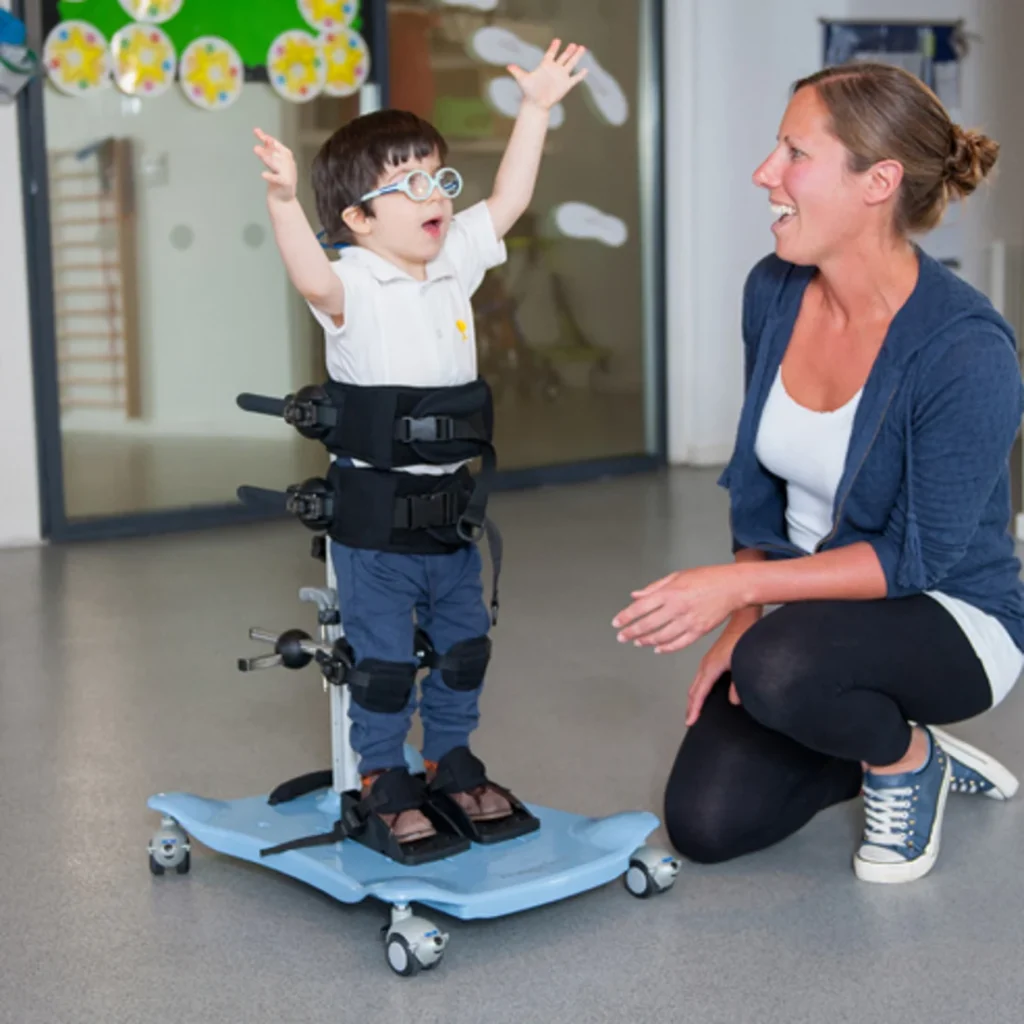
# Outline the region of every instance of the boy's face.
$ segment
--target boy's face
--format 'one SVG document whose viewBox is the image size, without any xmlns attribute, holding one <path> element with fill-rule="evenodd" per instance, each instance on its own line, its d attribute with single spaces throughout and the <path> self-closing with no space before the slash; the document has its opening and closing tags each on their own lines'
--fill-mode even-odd
<svg viewBox="0 0 1024 1024">
<path fill-rule="evenodd" d="M 373 217 L 361 219 L 362 230 L 356 231 L 361 243 L 400 264 L 418 264 L 430 262 L 439 254 L 448 232 L 453 214 L 453 202 L 436 187 L 425 201 L 419 203 L 400 191 L 371 199 Z M 413 170 L 426 171 L 432 178 L 443 165 L 436 150 L 424 158 L 412 158 L 385 170 L 376 183 L 376 189 L 401 181 Z"/>
</svg>

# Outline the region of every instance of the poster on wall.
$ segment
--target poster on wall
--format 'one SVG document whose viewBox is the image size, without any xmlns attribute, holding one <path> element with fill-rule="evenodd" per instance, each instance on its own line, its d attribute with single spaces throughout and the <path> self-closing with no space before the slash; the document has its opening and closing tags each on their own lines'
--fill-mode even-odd
<svg viewBox="0 0 1024 1024">
<path fill-rule="evenodd" d="M 824 67 L 857 62 L 882 63 L 899 67 L 915 75 L 934 91 L 955 122 L 962 119 L 962 64 L 968 52 L 963 22 L 899 22 L 895 23 L 823 20 L 824 36 Z M 958 271 L 963 261 L 965 239 L 959 204 L 953 203 L 941 226 L 918 241 L 923 250 Z"/>
<path fill-rule="evenodd" d="M 43 0 L 43 18 L 49 46 L 46 70 L 51 85 L 70 95 L 83 96 L 116 82 L 121 90 L 133 96 L 157 97 L 176 79 L 187 97 L 204 110 L 222 110 L 236 100 L 245 82 L 268 82 L 286 101 L 304 103 L 323 93 L 343 97 L 358 91 L 370 73 L 370 52 L 361 34 L 360 0 L 208 0 Z"/>
</svg>

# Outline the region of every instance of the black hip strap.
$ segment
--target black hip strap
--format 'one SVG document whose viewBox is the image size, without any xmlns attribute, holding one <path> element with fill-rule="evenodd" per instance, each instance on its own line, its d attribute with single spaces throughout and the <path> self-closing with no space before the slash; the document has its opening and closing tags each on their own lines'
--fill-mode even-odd
<svg viewBox="0 0 1024 1024">
<path fill-rule="evenodd" d="M 493 459 L 493 403 L 490 389 L 485 380 L 480 378 L 462 385 L 429 388 L 354 385 L 331 381 L 325 382 L 322 392 L 331 406 L 320 415 L 324 423 L 318 436 L 335 456 L 357 458 L 379 469 L 388 469 L 424 463 L 438 465 L 461 462 L 479 457 L 489 448 Z"/>
<path fill-rule="evenodd" d="M 499 583 L 503 554 L 503 541 L 499 529 L 486 515 L 489 482 L 487 469 L 494 463 L 486 458 L 483 471 L 475 478 L 464 468 L 452 474 L 417 474 L 344 466 L 337 462 L 332 464 L 326 482 L 331 495 L 328 530 L 331 538 L 345 546 L 413 554 L 434 554 L 450 552 L 486 538 L 493 569 L 491 608 L 492 625 L 497 623 L 499 604 Z"/>
</svg>

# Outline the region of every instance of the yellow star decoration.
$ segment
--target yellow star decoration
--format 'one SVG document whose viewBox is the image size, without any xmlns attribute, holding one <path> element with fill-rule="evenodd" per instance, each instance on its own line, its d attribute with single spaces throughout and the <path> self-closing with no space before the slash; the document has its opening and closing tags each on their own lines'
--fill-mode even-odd
<svg viewBox="0 0 1024 1024">
<path fill-rule="evenodd" d="M 206 104 L 211 107 L 215 105 L 220 97 L 234 88 L 234 83 L 231 74 L 229 54 L 225 51 L 208 47 L 199 47 L 191 54 L 186 72 L 188 85 L 193 93 L 200 93 Z"/>
<path fill-rule="evenodd" d="M 151 37 L 151 31 L 146 29 L 138 29 L 131 33 L 127 45 L 122 45 L 115 54 L 120 86 L 126 92 L 134 94 L 149 92 L 167 84 L 170 71 L 168 46 L 160 39 L 154 41 Z"/>
<path fill-rule="evenodd" d="M 163 22 L 168 20 L 176 14 L 182 5 L 182 0 L 121 0 L 121 6 L 134 20 L 142 22 Z"/>
<path fill-rule="evenodd" d="M 276 47 L 272 65 L 272 69 L 279 84 L 289 94 L 305 94 L 309 88 L 316 87 L 318 83 L 317 68 L 320 60 L 316 46 L 300 38 L 289 37 Z"/>
<path fill-rule="evenodd" d="M 347 23 L 347 13 L 344 9 L 350 5 L 346 0 L 306 0 L 306 5 L 311 23 L 318 26 L 332 23 L 338 25 Z"/>
<path fill-rule="evenodd" d="M 77 86 L 82 89 L 99 86 L 103 79 L 106 69 L 105 61 L 106 49 L 95 34 L 90 33 L 93 38 L 90 42 L 80 26 L 74 25 L 67 32 L 67 38 L 56 42 L 51 46 L 50 70 L 57 72 L 63 86 Z"/>
<path fill-rule="evenodd" d="M 357 75 L 357 69 L 363 61 L 364 55 L 362 47 L 349 45 L 351 37 L 346 34 L 340 34 L 332 38 L 325 48 L 325 56 L 327 64 L 327 87 L 343 87 L 351 90 L 361 84 L 361 77 Z"/>
</svg>

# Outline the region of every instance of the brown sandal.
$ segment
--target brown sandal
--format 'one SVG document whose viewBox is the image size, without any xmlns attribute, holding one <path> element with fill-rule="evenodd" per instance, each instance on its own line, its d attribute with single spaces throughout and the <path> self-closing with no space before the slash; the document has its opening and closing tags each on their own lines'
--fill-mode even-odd
<svg viewBox="0 0 1024 1024">
<path fill-rule="evenodd" d="M 378 811 L 379 818 L 391 831 L 397 841 L 401 844 L 411 843 L 430 838 L 437 834 L 435 827 L 419 808 L 411 808 L 392 813 Z M 364 799 L 369 797 L 376 782 L 386 773 L 382 770 L 362 777 L 362 789 L 361 794 Z"/>
<path fill-rule="evenodd" d="M 513 808 L 511 802 L 489 781 L 470 790 L 449 793 L 450 798 L 457 803 L 473 822 L 483 822 L 500 820 L 512 814 Z M 437 762 L 425 762 L 427 784 L 431 784 L 437 776 Z"/>
<path fill-rule="evenodd" d="M 458 747 L 447 753 L 438 763 L 426 762 L 427 789 L 432 806 L 449 817 L 466 837 L 477 843 L 492 843 L 518 837 L 534 831 L 540 827 L 540 822 L 510 791 L 488 779 L 484 764 L 465 747 Z"/>
</svg>

